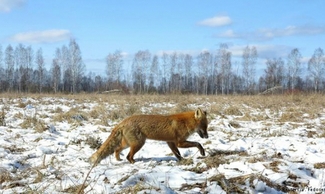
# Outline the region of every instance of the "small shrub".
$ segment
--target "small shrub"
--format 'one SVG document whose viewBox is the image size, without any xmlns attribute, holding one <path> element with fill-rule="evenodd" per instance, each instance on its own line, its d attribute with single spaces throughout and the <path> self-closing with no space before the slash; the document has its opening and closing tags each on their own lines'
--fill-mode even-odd
<svg viewBox="0 0 325 194">
<path fill-rule="evenodd" d="M 159 189 L 161 188 L 156 188 L 156 187 L 145 184 L 141 181 L 136 184 L 132 186 L 129 186 L 115 193 L 118 194 L 122 194 L 127 193 L 131 194 L 144 193 L 148 193 L 146 192 L 147 190 L 149 194 L 150 193 L 152 193 L 152 191 L 157 191 L 153 193 L 156 193 L 161 190 Z M 141 192 L 142 191 L 143 191 L 145 192 Z"/>
<path fill-rule="evenodd" d="M 63 190 L 63 192 L 70 193 L 84 193 L 83 190 L 86 186 L 87 188 L 87 185 L 82 185 L 83 184 L 79 185 L 74 185 L 67 188 Z"/>
<path fill-rule="evenodd" d="M 107 112 L 105 108 L 105 105 L 103 104 L 101 104 L 96 106 L 90 111 L 89 116 L 95 119 L 101 118 L 103 115 L 107 114 Z"/>
<path fill-rule="evenodd" d="M 4 183 L 5 182 L 9 182 L 15 179 L 13 178 L 15 177 L 12 177 L 9 171 L 3 168 L 1 168 L 0 171 L 0 184 Z"/>
<path fill-rule="evenodd" d="M 20 124 L 20 128 L 21 127 L 25 129 L 30 128 L 34 128 L 35 130 L 36 131 L 40 133 L 43 132 L 48 129 L 48 127 L 45 123 L 45 122 L 39 119 L 35 116 L 33 117 L 29 117 L 25 118 L 25 120 Z"/>
<path fill-rule="evenodd" d="M 126 175 L 119 180 L 117 182 L 118 185 L 122 185 L 122 183 L 128 179 L 133 175 L 137 173 L 139 171 L 137 169 L 133 169 L 130 173 L 131 174 Z"/>
<path fill-rule="evenodd" d="M 325 162 L 321 162 L 323 163 L 316 163 L 314 164 L 314 168 L 319 169 L 325 169 Z"/>
<path fill-rule="evenodd" d="M 325 138 L 325 131 L 323 131 L 319 136 L 319 138 Z"/>
<path fill-rule="evenodd" d="M 54 111 L 54 113 L 62 113 L 63 111 L 61 107 L 57 107 Z"/>
<path fill-rule="evenodd" d="M 197 163 L 195 167 L 187 169 L 186 170 L 197 173 L 201 174 L 202 173 L 206 171 L 207 169 L 207 167 L 206 166 L 202 167 L 201 164 L 203 163 L 198 162 L 200 163 Z"/>
<path fill-rule="evenodd" d="M 174 114 L 183 112 L 192 111 L 185 102 L 180 102 L 182 103 L 178 103 L 175 107 L 170 110 L 170 114 Z"/>
<path fill-rule="evenodd" d="M 0 114 L 0 126 L 6 126 L 5 117 L 5 110 L 3 106 L 1 113 Z"/>
<path fill-rule="evenodd" d="M 133 103 L 129 105 L 125 111 L 125 115 L 130 116 L 135 114 L 140 113 L 140 107 L 137 103 Z"/>
<path fill-rule="evenodd" d="M 244 115 L 243 114 L 238 107 L 234 106 L 231 106 L 229 107 L 224 110 L 224 114 L 229 115 L 240 116 Z"/>
<path fill-rule="evenodd" d="M 61 122 L 66 121 L 70 123 L 86 121 L 88 120 L 88 115 L 84 112 L 78 110 L 80 109 L 75 108 L 71 108 L 68 112 L 64 113 L 60 113 L 54 116 L 53 120 L 59 122 Z"/>
<path fill-rule="evenodd" d="M 282 114 L 279 119 L 280 122 L 302 122 L 303 120 L 302 113 L 298 112 L 286 112 Z"/>
<path fill-rule="evenodd" d="M 97 121 L 96 124 L 99 124 L 105 126 L 109 126 L 110 119 L 108 114 L 105 114 L 101 116 L 98 123 Z"/>
<path fill-rule="evenodd" d="M 192 158 L 184 158 L 178 162 L 178 165 L 187 165 L 185 166 L 190 165 L 194 164 L 194 162 Z"/>
<path fill-rule="evenodd" d="M 28 103 L 24 103 L 20 101 L 17 106 L 19 107 L 17 108 L 25 108 L 26 107 Z"/>
<path fill-rule="evenodd" d="M 98 137 L 97 139 L 93 137 L 88 137 L 86 140 L 86 144 L 87 144 L 91 147 L 89 148 L 96 149 L 97 149 L 101 146 L 102 142 L 100 138 Z"/>
<path fill-rule="evenodd" d="M 229 124 L 231 127 L 235 128 L 239 128 L 242 126 L 236 121 L 230 121 Z"/>
<path fill-rule="evenodd" d="M 13 146 L 7 146 L 9 147 L 5 146 L 2 147 L 8 150 L 12 153 L 21 153 L 26 151 L 26 149 L 21 147 L 17 147 L 16 145 L 11 145 Z"/>
<path fill-rule="evenodd" d="M 190 190 L 194 188 L 200 188 L 204 190 L 207 186 L 207 182 L 204 182 L 200 183 L 190 184 L 186 183 L 182 184 L 181 189 L 180 187 L 179 191 L 185 191 Z"/>
<path fill-rule="evenodd" d="M 123 111 L 119 110 L 112 110 L 108 112 L 108 118 L 113 121 L 120 120 L 126 117 L 125 113 Z"/>
</svg>

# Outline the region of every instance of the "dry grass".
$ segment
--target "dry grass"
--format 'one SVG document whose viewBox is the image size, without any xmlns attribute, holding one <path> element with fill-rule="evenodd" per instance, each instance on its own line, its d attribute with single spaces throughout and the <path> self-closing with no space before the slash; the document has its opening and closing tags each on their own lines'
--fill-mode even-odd
<svg viewBox="0 0 325 194">
<path fill-rule="evenodd" d="M 6 112 L 5 107 L 2 107 L 0 114 L 0 126 L 6 126 L 6 123 L 5 118 Z"/>
<path fill-rule="evenodd" d="M 132 194 L 136 194 L 140 192 L 141 191 L 146 191 L 143 193 L 152 193 L 152 191 L 155 191 L 155 193 L 161 191 L 160 188 L 156 188 L 150 185 L 148 185 L 142 182 L 140 182 L 132 186 L 127 187 L 115 193 L 116 194 L 126 194 L 124 193 Z"/>
<path fill-rule="evenodd" d="M 295 181 L 297 177 L 289 175 L 288 180 L 282 183 L 278 183 L 271 181 L 268 177 L 261 174 L 257 174 L 253 173 L 252 174 L 242 175 L 237 177 L 229 178 L 228 179 L 222 174 L 218 174 L 209 178 L 210 183 L 211 182 L 217 182 L 220 187 L 227 193 L 248 193 L 249 191 L 244 188 L 243 185 L 249 186 L 251 188 L 256 188 L 256 186 L 257 182 L 262 181 L 269 187 L 285 193 L 295 194 L 299 193 L 293 189 L 303 188 L 301 189 L 308 187 L 306 186 L 309 186 L 304 183 L 300 183 Z M 263 190 L 261 191 L 257 191 L 260 192 L 264 192 Z"/>
<path fill-rule="evenodd" d="M 95 139 L 97 138 L 90 137 L 87 137 L 86 142 L 84 142 L 90 146 L 90 148 L 95 149 L 97 150 L 101 145 L 102 144 L 102 140 L 99 138 Z"/>
<path fill-rule="evenodd" d="M 12 176 L 10 172 L 5 169 L 0 169 L 0 184 L 1 184 L 5 182 L 9 182 L 15 179 L 14 178 L 13 176 Z"/>
<path fill-rule="evenodd" d="M 238 116 L 242 116 L 243 114 L 241 110 L 239 109 L 238 105 L 233 105 L 229 107 L 224 110 L 224 114 L 229 115 Z"/>
<path fill-rule="evenodd" d="M 48 129 L 48 127 L 45 123 L 45 122 L 35 117 L 29 117 L 25 118 L 23 122 L 20 125 L 21 128 L 25 129 L 32 128 L 37 132 L 41 133 Z"/>
<path fill-rule="evenodd" d="M 87 121 L 88 119 L 88 115 L 87 113 L 83 111 L 78 108 L 71 108 L 70 110 L 64 113 L 59 113 L 54 116 L 53 121 L 58 122 L 62 122 L 67 121 L 69 123 L 81 123 L 83 121 Z"/>
<path fill-rule="evenodd" d="M 71 95 L 59 94 L 28 94 L 27 96 L 36 99 L 40 99 L 46 97 L 62 98 L 74 100 L 76 103 L 97 102 L 99 107 L 105 104 L 121 106 L 125 106 L 122 110 L 126 116 L 138 113 L 139 107 L 147 106 L 152 103 L 166 103 L 175 104 L 175 106 L 170 108 L 162 107 L 162 109 L 170 110 L 170 113 L 175 112 L 180 112 L 194 109 L 193 107 L 189 107 L 188 104 L 202 104 L 201 107 L 206 108 L 208 113 L 213 114 L 217 114 L 221 112 L 225 114 L 240 116 L 243 116 L 248 113 L 250 109 L 258 109 L 262 110 L 269 109 L 275 112 L 280 110 L 285 107 L 292 113 L 300 113 L 295 117 L 299 117 L 302 112 L 316 117 L 320 110 L 325 107 L 325 101 L 324 96 L 320 94 L 300 95 L 281 95 L 259 96 L 208 96 L 186 95 L 126 95 L 88 94 Z M 27 94 L 0 94 L 4 98 L 15 99 L 25 97 Z M 33 104 L 27 101 L 28 102 L 21 102 L 16 106 L 24 107 L 28 104 Z M 211 103 L 207 107 L 206 103 Z M 244 104 L 247 108 L 243 108 Z"/>
<path fill-rule="evenodd" d="M 325 169 L 325 162 L 321 162 L 323 163 L 316 163 L 314 164 L 314 168 L 319 169 Z"/>
</svg>

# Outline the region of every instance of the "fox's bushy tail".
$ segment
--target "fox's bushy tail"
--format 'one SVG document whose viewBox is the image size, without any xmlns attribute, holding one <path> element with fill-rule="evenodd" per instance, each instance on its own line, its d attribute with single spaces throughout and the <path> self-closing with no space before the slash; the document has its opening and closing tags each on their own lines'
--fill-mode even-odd
<svg viewBox="0 0 325 194">
<path fill-rule="evenodd" d="M 89 161 L 95 165 L 96 165 L 103 159 L 107 157 L 109 155 L 113 154 L 116 148 L 121 144 L 122 138 L 122 131 L 117 127 L 115 128 L 114 128 L 112 132 L 105 142 L 101 145 L 99 149 L 90 157 Z"/>
</svg>

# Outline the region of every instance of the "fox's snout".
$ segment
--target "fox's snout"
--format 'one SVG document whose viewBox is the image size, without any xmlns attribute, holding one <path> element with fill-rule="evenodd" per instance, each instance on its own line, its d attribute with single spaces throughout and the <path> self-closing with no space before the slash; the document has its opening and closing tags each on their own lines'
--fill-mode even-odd
<svg viewBox="0 0 325 194">
<path fill-rule="evenodd" d="M 207 139 L 208 137 L 208 133 L 205 131 L 201 129 L 200 128 L 197 132 L 201 138 L 203 138 Z"/>
</svg>

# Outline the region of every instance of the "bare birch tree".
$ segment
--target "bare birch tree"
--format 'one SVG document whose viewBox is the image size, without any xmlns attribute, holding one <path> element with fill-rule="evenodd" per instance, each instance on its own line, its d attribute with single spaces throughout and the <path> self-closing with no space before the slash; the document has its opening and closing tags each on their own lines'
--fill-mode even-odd
<svg viewBox="0 0 325 194">
<path fill-rule="evenodd" d="M 159 60 L 157 55 L 153 55 L 155 56 L 153 57 L 150 69 L 149 82 L 149 90 L 154 91 L 156 87 L 157 83 L 157 80 L 160 80 L 159 67 L 158 69 L 159 64 Z"/>
<path fill-rule="evenodd" d="M 16 79 L 18 86 L 18 92 L 22 92 L 22 89 L 24 81 L 25 81 L 23 77 L 25 73 L 26 69 L 26 53 L 24 45 L 20 44 L 18 45 L 17 45 L 14 52 L 14 56 L 15 64 L 17 72 L 15 76 L 16 77 L 15 81 Z"/>
<path fill-rule="evenodd" d="M 6 85 L 8 86 L 7 88 L 9 92 L 12 91 L 13 87 L 14 75 L 14 64 L 15 66 L 14 57 L 14 50 L 12 46 L 10 45 L 9 44 L 6 48 L 5 53 L 5 62 L 6 70 L 5 68 L 6 78 Z"/>
<path fill-rule="evenodd" d="M 135 54 L 132 65 L 133 75 L 133 84 L 134 88 L 137 93 L 142 93 L 146 92 L 148 88 L 147 85 L 147 81 L 148 77 L 147 74 L 151 58 L 151 55 L 149 51 L 147 50 L 143 51 L 139 51 Z"/>
<path fill-rule="evenodd" d="M 113 53 L 108 54 L 107 58 L 106 59 L 106 72 L 109 84 L 110 85 L 114 84 L 115 82 L 118 86 L 119 85 L 121 77 L 123 61 L 123 57 L 121 51 L 118 50 Z M 114 88 L 109 88 L 112 89 Z"/>
<path fill-rule="evenodd" d="M 53 59 L 52 64 L 51 72 L 52 82 L 52 86 L 54 93 L 57 93 L 59 88 L 61 74 L 60 65 L 59 66 L 58 61 L 57 59 Z"/>
<path fill-rule="evenodd" d="M 4 87 L 3 89 L 5 74 L 4 75 L 3 61 L 3 53 L 2 46 L 0 43 L 0 92 L 3 91 Z"/>
<path fill-rule="evenodd" d="M 255 81 L 254 82 L 255 76 L 255 66 L 257 59 L 257 52 L 256 47 L 253 46 L 251 49 L 249 46 L 246 46 L 243 52 L 242 58 L 243 74 L 244 84 L 243 82 L 244 88 L 244 90 L 250 94 L 251 94 L 254 89 L 254 85 Z"/>
<path fill-rule="evenodd" d="M 210 52 L 208 51 L 204 51 L 200 53 L 198 57 L 199 78 L 201 84 L 202 84 L 200 88 L 204 89 L 201 92 L 206 95 L 208 94 L 208 79 L 210 75 L 212 68 L 213 65 L 212 60 L 213 58 Z"/>
<path fill-rule="evenodd" d="M 59 63 L 61 72 L 61 76 L 60 81 L 62 84 L 62 91 L 71 91 L 72 85 L 72 79 L 71 75 L 72 75 L 71 71 L 70 64 L 71 59 L 69 49 L 66 45 L 63 45 L 61 49 L 58 48 L 56 52 L 56 58 L 60 58 L 61 59 Z"/>
<path fill-rule="evenodd" d="M 187 54 L 186 53 L 184 61 L 185 75 L 185 87 L 187 91 L 191 91 L 193 90 L 192 83 L 192 72 L 193 62 L 194 64 L 193 59 L 193 57 L 191 55 Z"/>
<path fill-rule="evenodd" d="M 178 60 L 178 56 L 177 52 L 173 52 L 169 57 L 170 71 L 170 89 L 173 93 L 177 93 L 178 87 L 179 76 L 177 66 Z"/>
<path fill-rule="evenodd" d="M 265 80 L 267 88 L 267 89 L 272 88 L 276 86 L 281 86 L 283 85 L 284 75 L 285 75 L 284 70 L 284 61 L 280 58 L 276 59 L 276 58 L 272 59 L 268 59 L 266 62 L 267 67 L 265 70 Z"/>
<path fill-rule="evenodd" d="M 28 46 L 26 49 L 26 63 L 25 80 L 26 80 L 25 91 L 29 92 L 31 87 L 31 78 L 33 66 L 34 56 L 34 52 L 31 46 Z"/>
<path fill-rule="evenodd" d="M 313 81 L 314 89 L 315 92 L 318 92 L 321 88 L 321 84 L 324 78 L 325 59 L 323 49 L 319 48 L 315 50 L 314 53 L 311 58 L 308 62 L 308 69 Z"/>
<path fill-rule="evenodd" d="M 40 94 L 42 92 L 42 88 L 44 83 L 43 84 L 44 79 L 45 65 L 43 54 L 42 48 L 41 48 L 37 51 L 36 56 L 36 61 L 38 73 L 37 78 L 38 88 Z"/>
<path fill-rule="evenodd" d="M 168 58 L 169 58 L 168 54 L 164 52 L 162 56 L 162 81 L 161 79 L 162 85 L 162 89 L 163 93 L 167 93 L 168 90 L 169 92 L 169 88 L 167 82 L 168 72 L 167 68 L 168 70 Z"/>
<path fill-rule="evenodd" d="M 85 66 L 83 62 L 80 48 L 75 39 L 70 39 L 69 47 L 70 59 L 70 65 L 72 82 L 72 88 L 71 92 L 74 93 L 78 92 L 79 90 L 80 85 L 82 76 L 83 76 L 85 68 Z"/>
<path fill-rule="evenodd" d="M 228 45 L 226 44 L 220 44 L 217 55 L 217 62 L 219 65 L 219 71 L 221 82 L 221 90 L 222 94 L 229 94 L 230 84 L 231 75 L 232 71 L 231 58 L 231 52 L 228 51 Z"/>
<path fill-rule="evenodd" d="M 2 46 L 0 43 L 0 68 L 2 71 L 3 67 L 3 53 Z"/>
<path fill-rule="evenodd" d="M 299 48 L 294 48 L 296 49 L 291 50 L 290 54 L 288 55 L 287 64 L 287 69 L 289 81 L 290 87 L 292 91 L 295 87 L 297 78 L 298 78 L 300 71 L 301 65 L 301 61 L 302 57 L 298 49 Z"/>
</svg>

